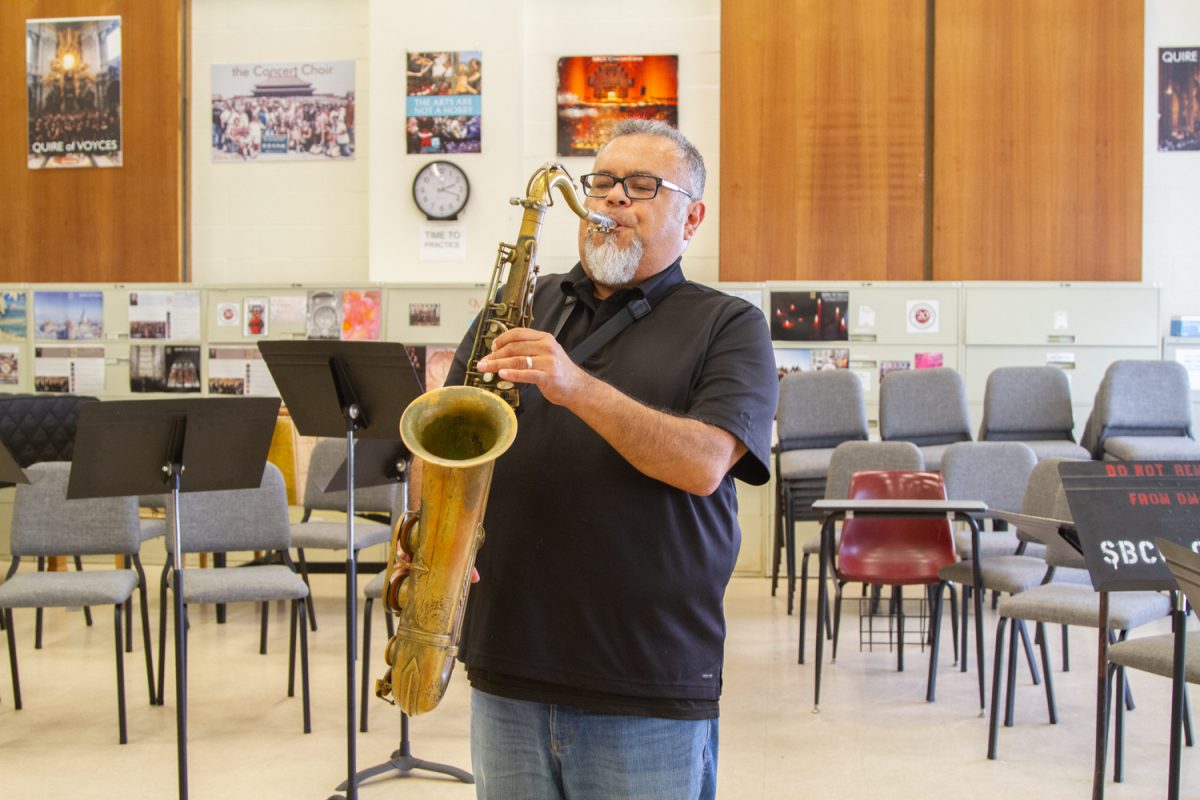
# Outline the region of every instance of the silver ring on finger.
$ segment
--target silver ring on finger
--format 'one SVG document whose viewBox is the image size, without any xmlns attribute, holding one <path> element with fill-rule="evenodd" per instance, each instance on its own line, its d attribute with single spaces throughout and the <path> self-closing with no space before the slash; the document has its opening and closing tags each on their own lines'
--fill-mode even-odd
<svg viewBox="0 0 1200 800">
<path fill-rule="evenodd" d="M 525 355 L 526 369 L 533 369 L 533 359 L 531 356 Z"/>
</svg>

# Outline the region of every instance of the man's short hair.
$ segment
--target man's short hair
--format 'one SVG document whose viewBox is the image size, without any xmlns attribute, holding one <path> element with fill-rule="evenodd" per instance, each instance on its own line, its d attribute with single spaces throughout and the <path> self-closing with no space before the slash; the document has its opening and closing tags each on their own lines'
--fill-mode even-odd
<svg viewBox="0 0 1200 800">
<path fill-rule="evenodd" d="M 644 135 L 662 137 L 670 140 L 677 146 L 679 155 L 683 162 L 688 184 L 685 188 L 691 193 L 693 201 L 701 199 L 705 187 L 706 177 L 706 170 L 703 157 L 695 146 L 676 128 L 663 121 L 635 118 L 622 120 L 613 126 L 609 143 L 622 136 L 635 135 Z"/>
</svg>

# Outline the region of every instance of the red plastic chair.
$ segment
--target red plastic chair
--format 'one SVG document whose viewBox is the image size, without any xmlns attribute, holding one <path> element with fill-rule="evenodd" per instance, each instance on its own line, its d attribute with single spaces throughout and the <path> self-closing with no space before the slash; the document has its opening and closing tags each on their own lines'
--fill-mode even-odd
<svg viewBox="0 0 1200 800">
<path fill-rule="evenodd" d="M 932 636 L 927 695 L 927 701 L 934 701 L 943 584 L 938 571 L 957 560 L 951 527 L 947 518 L 849 518 L 843 524 L 835 566 L 836 587 L 833 659 L 836 663 L 837 647 L 843 589 L 847 582 L 860 582 L 868 585 L 893 587 L 893 606 L 897 617 L 898 671 L 903 671 L 903 629 L 904 617 L 900 586 L 928 585 Z M 855 473 L 851 480 L 849 499 L 866 500 L 904 499 L 946 500 L 945 487 L 940 473 L 909 471 L 872 471 Z"/>
</svg>

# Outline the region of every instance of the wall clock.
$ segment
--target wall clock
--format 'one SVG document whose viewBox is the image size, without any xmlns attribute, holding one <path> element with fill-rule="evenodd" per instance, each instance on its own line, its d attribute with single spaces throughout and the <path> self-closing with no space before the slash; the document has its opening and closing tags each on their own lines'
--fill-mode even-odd
<svg viewBox="0 0 1200 800">
<path fill-rule="evenodd" d="M 464 171 L 455 164 L 448 161 L 438 160 L 430 162 L 421 168 L 414 179 L 412 188 L 413 198 L 419 210 L 430 220 L 455 220 L 464 208 L 469 198 L 470 190 L 469 181 Z"/>
</svg>

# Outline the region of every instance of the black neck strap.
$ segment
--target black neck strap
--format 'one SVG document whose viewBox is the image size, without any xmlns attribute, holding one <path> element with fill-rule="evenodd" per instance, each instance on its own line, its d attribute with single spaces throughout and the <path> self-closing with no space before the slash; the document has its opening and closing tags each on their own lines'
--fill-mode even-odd
<svg viewBox="0 0 1200 800">
<path fill-rule="evenodd" d="M 664 276 L 648 293 L 633 298 L 618 312 L 570 351 L 569 356 L 576 365 L 584 362 L 631 324 L 645 317 L 667 297 L 684 284 L 682 272 L 676 269 Z M 576 301 L 574 297 L 567 297 L 561 307 L 554 328 L 553 335 L 557 338 L 570 315 Z"/>
</svg>

